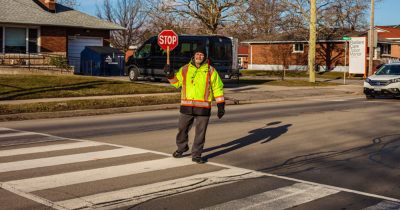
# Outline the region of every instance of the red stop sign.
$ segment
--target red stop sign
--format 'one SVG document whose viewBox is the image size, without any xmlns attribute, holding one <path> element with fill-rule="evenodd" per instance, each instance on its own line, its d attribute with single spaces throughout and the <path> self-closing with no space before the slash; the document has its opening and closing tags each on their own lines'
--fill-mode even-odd
<svg viewBox="0 0 400 210">
<path fill-rule="evenodd" d="M 165 50 L 169 47 L 169 50 L 171 50 L 175 48 L 178 44 L 178 36 L 171 30 L 163 30 L 158 36 L 158 43 L 161 48 Z"/>
</svg>

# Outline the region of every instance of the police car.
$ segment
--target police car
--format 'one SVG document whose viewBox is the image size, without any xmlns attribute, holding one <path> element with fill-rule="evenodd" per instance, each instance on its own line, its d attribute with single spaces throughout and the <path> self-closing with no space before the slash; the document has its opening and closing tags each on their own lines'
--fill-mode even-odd
<svg viewBox="0 0 400 210">
<path fill-rule="evenodd" d="M 372 99 L 376 96 L 381 96 L 400 97 L 400 63 L 390 63 L 392 64 L 387 64 L 383 66 L 376 72 L 372 75 L 365 79 L 364 84 L 364 93 L 367 99 Z"/>
</svg>

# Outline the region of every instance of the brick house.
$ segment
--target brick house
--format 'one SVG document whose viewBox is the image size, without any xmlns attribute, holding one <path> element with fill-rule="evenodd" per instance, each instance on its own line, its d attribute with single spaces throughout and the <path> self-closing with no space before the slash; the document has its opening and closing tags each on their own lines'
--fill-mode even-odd
<svg viewBox="0 0 400 210">
<path fill-rule="evenodd" d="M 307 70 L 308 58 L 308 41 L 300 38 L 292 38 L 286 39 L 283 37 L 274 37 L 278 40 L 267 40 L 269 41 L 258 40 L 241 42 L 249 45 L 249 69 L 258 70 L 281 70 L 285 69 L 290 70 Z M 346 36 L 353 37 L 358 37 L 367 36 L 367 32 L 363 32 L 361 33 L 345 33 L 340 36 L 331 36 L 329 35 L 318 39 L 316 46 L 316 59 L 317 71 L 333 71 L 340 72 L 347 71 L 349 54 L 348 49 L 346 52 L 346 42 L 341 38 Z M 375 65 L 382 63 L 387 63 L 399 60 L 400 47 L 400 42 L 397 41 L 400 37 L 389 39 L 382 35 L 384 32 L 378 32 L 378 46 L 375 51 L 376 51 L 374 61 Z"/>
<path fill-rule="evenodd" d="M 69 60 L 69 64 L 75 66 L 75 71 L 79 70 L 80 56 L 80 52 L 87 46 L 109 46 L 110 42 L 110 30 L 126 30 L 119 26 L 89 15 L 64 6 L 56 3 L 56 0 L 2 0 L 2 4 L 0 8 L 0 58 L 13 54 L 22 54 L 37 55 L 54 54 L 66 56 Z"/>
</svg>

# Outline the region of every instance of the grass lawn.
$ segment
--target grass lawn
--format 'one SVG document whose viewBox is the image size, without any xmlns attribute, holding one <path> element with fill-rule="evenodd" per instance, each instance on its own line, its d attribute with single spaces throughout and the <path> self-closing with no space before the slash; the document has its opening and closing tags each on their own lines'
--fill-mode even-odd
<svg viewBox="0 0 400 210">
<path fill-rule="evenodd" d="M 296 86 L 294 87 L 301 86 L 327 86 L 340 85 L 339 83 L 327 82 L 322 82 L 316 81 L 315 83 L 311 83 L 305 80 L 267 80 L 249 79 L 240 79 L 240 83 L 251 84 L 269 85 L 284 86 Z"/>
<path fill-rule="evenodd" d="M 0 105 L 0 115 L 13 114 L 23 113 L 44 112 L 49 112 L 64 111 L 73 110 L 96 109 L 116 108 L 121 107 L 139 106 L 150 105 L 180 103 L 180 95 L 169 95 L 167 96 L 148 96 L 142 97 L 140 96 L 123 98 L 101 99 L 79 100 L 73 100 L 53 102 L 47 102 L 16 104 L 9 105 L 9 104 Z"/>
<path fill-rule="evenodd" d="M 243 76 L 266 76 L 277 77 L 281 77 L 283 73 L 283 71 L 271 71 L 251 70 L 240 70 L 240 74 L 241 72 Z M 316 73 L 316 78 L 333 79 L 343 79 L 343 73 L 341 72 L 319 72 L 321 73 Z M 306 71 L 286 71 L 286 77 L 304 77 L 308 78 L 309 76 Z M 357 77 L 360 75 L 356 75 L 356 77 L 351 77 L 352 79 L 355 78 L 364 79 L 361 77 Z"/>
<path fill-rule="evenodd" d="M 53 98 L 72 97 L 85 96 L 108 95 L 136 94 L 151 93 L 176 92 L 180 90 L 169 87 L 163 87 L 155 85 L 141 84 L 130 82 L 99 78 L 87 76 L 61 76 L 39 75 L 0 75 L 0 100 L 30 99 L 41 98 Z"/>
</svg>

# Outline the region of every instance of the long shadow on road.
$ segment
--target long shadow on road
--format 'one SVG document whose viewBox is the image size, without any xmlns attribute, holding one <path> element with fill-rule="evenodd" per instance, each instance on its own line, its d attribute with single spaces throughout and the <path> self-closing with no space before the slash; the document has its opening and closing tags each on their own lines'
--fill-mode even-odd
<svg viewBox="0 0 400 210">
<path fill-rule="evenodd" d="M 212 152 L 211 154 L 207 154 L 204 158 L 208 159 L 234 151 L 250 145 L 258 142 L 265 143 L 269 142 L 276 139 L 280 136 L 287 132 L 289 127 L 293 124 L 288 124 L 275 127 L 270 127 L 282 123 L 280 122 L 273 122 L 269 123 L 264 127 L 249 131 L 250 135 L 234 140 L 233 141 L 209 148 L 204 149 L 202 153 Z"/>
<path fill-rule="evenodd" d="M 374 138 L 372 142 L 366 145 L 346 149 L 339 151 L 331 151 L 327 150 L 323 151 L 317 151 L 313 153 L 298 156 L 290 158 L 281 164 L 261 169 L 258 171 L 268 172 L 285 176 L 292 175 L 315 170 L 324 170 L 328 168 L 335 168 L 339 167 L 352 168 L 373 168 L 377 166 L 381 167 L 382 169 L 395 170 L 400 169 L 400 134 L 393 134 Z"/>
</svg>

